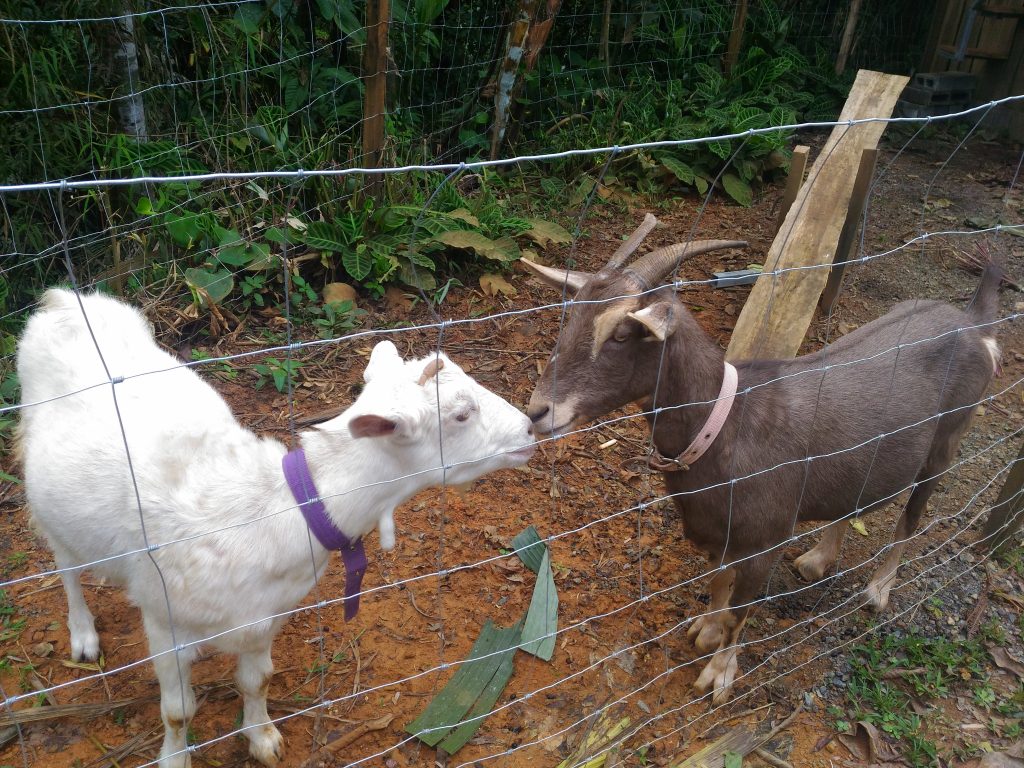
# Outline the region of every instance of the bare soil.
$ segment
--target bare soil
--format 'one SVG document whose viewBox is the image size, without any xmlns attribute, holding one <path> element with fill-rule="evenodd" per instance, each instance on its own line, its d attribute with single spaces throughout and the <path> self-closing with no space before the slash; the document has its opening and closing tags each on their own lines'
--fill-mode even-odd
<svg viewBox="0 0 1024 768">
<path fill-rule="evenodd" d="M 804 586 L 790 563 L 803 548 L 792 547 L 772 576 L 770 590 L 783 595 L 763 605 L 747 628 L 733 703 L 716 709 L 690 689 L 702 665 L 680 626 L 704 610 L 704 559 L 687 541 L 668 504 L 608 516 L 662 495 L 661 479 L 622 467 L 645 448 L 646 426 L 635 418 L 544 445 L 526 468 L 495 473 L 466 491 L 442 489 L 422 493 L 397 511 L 398 544 L 384 553 L 371 535 L 366 588 L 383 586 L 495 556 L 531 523 L 544 536 L 574 531 L 552 541 L 562 628 L 551 663 L 520 653 L 499 707 L 448 765 L 555 766 L 583 739 L 597 709 L 614 703 L 615 718 L 629 717 L 628 739 L 617 759 L 629 765 L 673 764 L 736 725 L 765 729 L 802 705 L 802 711 L 768 746 L 795 767 L 852 764 L 853 756 L 836 740 L 830 704 L 843 704 L 842 671 L 852 644 L 872 627 L 964 635 L 992 617 L 1006 628 L 1010 653 L 1021 653 L 1020 604 L 998 599 L 993 591 L 1024 595 L 1024 585 L 1012 569 L 993 567 L 987 579 L 983 551 L 967 549 L 1003 480 L 986 485 L 1017 453 L 1019 437 L 991 445 L 1022 425 L 1024 402 L 1017 386 L 980 414 L 961 448 L 961 459 L 989 449 L 952 471 L 933 498 L 927 530 L 910 545 L 888 616 L 875 618 L 856 606 L 870 568 L 855 568 L 889 540 L 899 506 L 866 519 L 868 536 L 848 535 L 840 566 L 850 571 L 822 586 Z M 534 577 L 511 555 L 502 560 L 377 591 L 365 597 L 356 620 L 344 623 L 340 604 L 294 615 L 275 642 L 271 715 L 283 718 L 287 768 L 303 765 L 318 746 L 361 724 L 392 714 L 390 725 L 364 735 L 337 752 L 318 753 L 315 764 L 432 765 L 439 756 L 403 731 L 453 673 L 436 667 L 465 657 L 486 620 L 508 626 L 529 606 Z M 1021 187 L 1010 188 L 1020 150 L 973 137 L 961 151 L 947 138 L 918 139 L 889 167 L 900 143 L 890 135 L 878 167 L 884 171 L 872 201 L 862 252 L 880 254 L 926 231 L 969 229 L 980 220 L 1021 221 Z M 129 700 L 106 712 L 28 723 L 0 749 L 0 766 L 137 765 L 156 758 L 162 732 L 155 680 L 148 663 L 18 702 L 16 709 Z M 900 300 L 919 296 L 964 302 L 978 280 L 957 259 L 982 247 L 1024 277 L 1024 240 L 1001 234 L 981 237 L 939 236 L 853 268 L 832 318 L 817 318 L 808 335 L 807 350 L 878 316 Z M 0 638 L 0 684 L 6 696 L 96 675 L 71 665 L 64 596 L 57 576 L 43 576 L 5 588 L 15 612 Z M 444 328 L 442 348 L 483 384 L 523 406 L 558 334 L 560 310 L 553 309 Z M 762 261 L 772 239 L 781 186 L 768 186 L 750 210 L 713 200 L 697 224 L 696 237 L 747 238 L 748 253 L 704 256 L 683 264 L 682 277 L 703 282 L 711 273 Z M 700 201 L 685 196 L 648 208 L 641 199 L 592 209 L 575 255 L 584 268 L 597 268 L 650 209 L 664 222 L 644 247 L 666 244 L 690 233 Z M 373 340 L 358 339 L 305 353 L 294 410 L 301 418 L 351 403 Z M 87 597 L 97 616 L 106 670 L 117 670 L 147 655 L 139 614 L 118 592 L 86 576 Z M 190 730 L 194 741 L 213 739 L 238 727 L 241 705 L 232 683 L 233 661 L 213 654 L 195 664 L 193 679 L 201 705 Z M 256 392 L 251 366 L 258 358 L 235 362 L 233 381 L 214 369 L 210 379 L 232 404 L 242 424 L 288 441 L 288 403 L 270 386 Z M 4 581 L 52 570 L 51 555 L 29 526 L 18 487 L 0 487 L 0 548 Z M 485 296 L 478 290 L 454 289 L 440 310 L 444 317 L 464 319 L 552 303 L 548 290 L 517 272 L 515 298 Z M 716 290 L 702 283 L 685 289 L 684 298 L 706 331 L 725 347 L 749 288 Z M 1003 741 L 985 727 L 989 713 L 956 707 L 950 730 L 938 734 L 949 762 L 983 740 L 998 748 Z M 991 391 L 1006 389 L 1024 374 L 1024 331 L 1017 321 L 1000 327 L 1004 370 Z M 195 753 L 195 765 L 234 766 L 248 762 L 246 740 L 233 735 Z M 364 301 L 371 327 L 432 320 L 422 303 L 411 309 Z M 275 321 L 264 317 L 233 339 L 202 350 L 213 355 L 252 350 L 267 345 L 255 326 Z M 440 343 L 436 329 L 395 335 L 401 353 L 423 355 Z M 337 561 L 309 603 L 343 594 L 343 572 Z M 1021 294 L 1003 291 L 1002 314 L 1020 311 Z M 1008 691 L 1018 682 L 993 666 L 992 685 Z M 310 703 L 355 693 L 341 703 L 298 715 Z M 546 250 L 550 263 L 563 263 L 568 245 Z M 128 752 L 111 761 L 107 751 L 126 745 Z"/>
</svg>

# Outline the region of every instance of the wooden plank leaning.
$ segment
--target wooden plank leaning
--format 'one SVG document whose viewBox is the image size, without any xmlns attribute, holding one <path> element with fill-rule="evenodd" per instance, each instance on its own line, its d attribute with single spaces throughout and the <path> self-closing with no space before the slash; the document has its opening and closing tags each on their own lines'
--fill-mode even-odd
<svg viewBox="0 0 1024 768">
<path fill-rule="evenodd" d="M 836 126 L 818 157 L 765 258 L 764 273 L 757 281 L 739 317 L 727 354 L 727 360 L 795 357 L 805 336 L 828 276 L 827 268 L 806 268 L 830 264 L 836 250 L 852 194 L 854 180 L 863 149 L 876 146 L 908 78 L 860 70 Z M 882 118 L 852 125 L 845 122 L 863 118 Z"/>
</svg>

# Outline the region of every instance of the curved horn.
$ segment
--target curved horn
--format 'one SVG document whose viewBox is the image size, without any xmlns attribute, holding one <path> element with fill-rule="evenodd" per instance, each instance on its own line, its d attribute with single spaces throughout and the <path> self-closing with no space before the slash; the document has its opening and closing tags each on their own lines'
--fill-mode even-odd
<svg viewBox="0 0 1024 768">
<path fill-rule="evenodd" d="M 655 285 L 679 264 L 684 258 L 721 249 L 744 248 L 748 246 L 747 241 L 713 240 L 701 240 L 676 244 L 655 250 L 639 258 L 630 268 L 635 275 L 648 285 Z"/>
<path fill-rule="evenodd" d="M 444 368 L 444 360 L 438 357 L 434 357 L 428 362 L 421 375 L 418 381 L 419 386 L 425 386 L 428 381 L 439 373 Z"/>
<path fill-rule="evenodd" d="M 572 293 L 576 293 L 592 278 L 591 274 L 586 272 L 554 267 L 549 267 L 529 261 L 521 258 L 518 262 L 529 272 L 554 288 L 562 291 L 563 285 Z"/>
<path fill-rule="evenodd" d="M 616 270 L 620 268 L 646 237 L 659 223 L 654 215 L 647 213 L 642 223 L 614 253 L 605 267 L 606 270 Z"/>
</svg>

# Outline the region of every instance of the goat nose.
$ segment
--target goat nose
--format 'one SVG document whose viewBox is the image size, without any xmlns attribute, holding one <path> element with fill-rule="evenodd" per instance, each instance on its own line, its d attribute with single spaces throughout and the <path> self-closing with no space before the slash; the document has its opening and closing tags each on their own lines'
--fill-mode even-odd
<svg viewBox="0 0 1024 768">
<path fill-rule="evenodd" d="M 532 406 L 527 409 L 527 414 L 531 421 L 535 424 L 543 418 L 549 413 L 550 409 L 549 405 L 541 405 L 537 406 Z"/>
</svg>

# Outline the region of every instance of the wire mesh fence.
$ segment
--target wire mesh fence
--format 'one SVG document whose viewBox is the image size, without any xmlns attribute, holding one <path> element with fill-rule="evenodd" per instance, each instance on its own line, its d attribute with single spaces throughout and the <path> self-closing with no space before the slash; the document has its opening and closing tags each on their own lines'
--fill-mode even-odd
<svg viewBox="0 0 1024 768">
<path fill-rule="evenodd" d="M 978 280 L 969 273 L 991 258 L 1020 274 L 1019 154 L 986 141 L 984 119 L 1020 96 L 936 120 L 890 119 L 841 302 L 813 323 L 803 350 L 820 362 L 755 383 L 740 363 L 740 398 L 805 377 L 853 377 L 872 364 L 896 382 L 901 357 L 973 332 L 999 339 L 1002 367 L 982 394 L 826 449 L 774 456 L 770 434 L 756 466 L 683 490 L 644 468 L 660 418 L 708 410 L 722 397 L 641 403 L 539 438 L 537 454 L 502 461 L 534 440 L 482 398 L 473 402 L 504 442 L 461 449 L 449 408 L 456 367 L 520 408 L 546 375 L 557 381 L 569 351 L 550 356 L 581 311 L 653 300 L 668 283 L 716 348 L 727 343 L 749 288 L 718 288 L 713 273 L 758 265 L 776 233 L 771 156 L 799 139 L 820 149 L 838 111 L 821 90 L 781 101 L 799 70 L 824 79 L 841 34 L 845 8 L 757 4 L 736 80 L 718 73 L 736 6 L 714 3 L 623 10 L 610 3 L 530 5 L 545 28 L 536 60 L 505 71 L 520 9 L 489 3 L 394 4 L 390 11 L 385 140 L 372 164 L 361 141 L 370 28 L 359 5 L 231 2 L 2 19 L 10 65 L 32 98 L 3 110 L 11 149 L 3 201 L 4 358 L 0 428 L 11 442 L 16 418 L 45 451 L 3 458 L 6 560 L 0 580 L 0 762 L 11 765 L 235 763 L 249 753 L 266 764 L 449 764 L 674 765 L 726 731 L 745 755 L 793 723 L 792 764 L 847 757 L 820 737 L 879 723 L 913 763 L 970 750 L 976 742 L 944 745 L 923 710 L 917 724 L 890 721 L 866 689 L 904 678 L 918 699 L 965 686 L 963 713 L 991 743 L 1013 737 L 1014 688 L 975 659 L 932 680 L 933 666 L 889 640 L 949 644 L 966 658 L 986 644 L 1020 648 L 1020 572 L 995 566 L 981 526 L 1014 467 L 1021 436 L 1020 303 L 1004 291 L 997 315 L 835 360 L 831 345 L 908 298 L 966 304 Z M 762 547 L 703 552 L 673 506 L 728 496 L 727 541 L 750 541 L 750 523 L 732 522 L 732 488 L 813 468 L 866 452 L 977 412 L 950 465 L 920 473 L 832 519 L 796 521 L 813 500 L 793 497 L 789 530 Z M 686 258 L 657 283 L 597 297 L 548 292 L 509 269 L 522 254 L 571 270 L 599 271 L 640 217 L 630 209 L 656 208 L 664 224 L 650 236 L 653 247 L 702 238 L 746 238 L 751 250 Z M 414 388 L 428 446 L 424 461 L 388 463 L 404 443 L 318 463 L 318 451 L 382 386 L 373 368 Z M 278 464 L 284 451 L 306 447 L 321 499 L 350 536 L 365 536 L 369 565 L 360 588 L 312 534 Z M 70 350 L 78 364 L 18 399 L 14 342 L 31 313 L 55 311 L 43 289 L 70 285 L 65 327 L 39 348 Z M 558 596 L 558 625 L 487 648 L 473 644 L 489 623 L 512 627 L 532 609 L 534 578 L 516 534 L 531 524 L 539 531 Z M 454 674 L 491 668 L 493 698 L 426 727 L 413 725 Z M 904 57 L 922 22 L 871 10 L 852 61 L 878 60 L 875 44 Z M 767 585 L 733 604 L 720 600 L 722 574 L 768 558 Z M 821 578 L 806 582 L 794 557 L 849 528 Z M 697 650 L 689 640 L 720 617 L 755 608 L 742 633 Z M 161 349 L 136 347 L 132 316 L 89 298 L 96 289 L 142 309 Z M 892 533 L 905 497 L 935 480 L 929 512 L 915 531 Z M 906 545 L 887 611 L 873 615 L 872 573 Z M 879 402 L 851 402 L 848 419 L 895 409 L 914 394 L 885 380 Z M 32 413 L 79 419 L 48 443 Z M 484 723 L 454 755 L 434 749 L 455 729 Z M 119 488 L 105 525 L 89 528 L 108 484 Z M 739 207 L 723 180 L 730 173 L 750 190 L 752 208 Z M 689 370 L 661 359 L 655 394 Z M 766 79 L 758 102 L 732 103 L 756 75 Z M 834 487 L 865 489 L 875 460 Z M 819 398 L 811 422 L 822 435 L 836 430 Z M 123 109 L 142 103 L 146 121 L 128 134 Z M 362 291 L 330 303 L 326 288 L 357 281 Z M 25 465 L 67 470 L 50 480 L 23 476 Z M 188 371 L 211 383 L 234 415 L 214 402 Z M 34 495 L 40 535 L 32 529 L 22 480 Z M 761 271 L 766 281 L 829 265 Z M 411 373 L 374 345 L 389 339 Z M 396 389 L 385 400 L 397 413 L 409 392 Z M 466 489 L 452 483 L 503 466 Z M 549 662 L 529 650 L 553 638 Z M 503 87 L 510 106 L 504 123 L 496 115 Z M 237 674 L 226 658 L 205 648 L 240 654 Z M 708 696 L 692 685 L 713 669 Z M 358 615 L 344 620 L 354 593 L 362 598 Z M 673 189 L 658 207 L 643 193 Z M 73 586 L 84 573 L 86 609 Z M 263 639 L 273 638 L 273 678 Z M 379 174 L 378 196 L 362 191 Z M 244 37 L 245 59 L 230 58 Z"/>
</svg>

